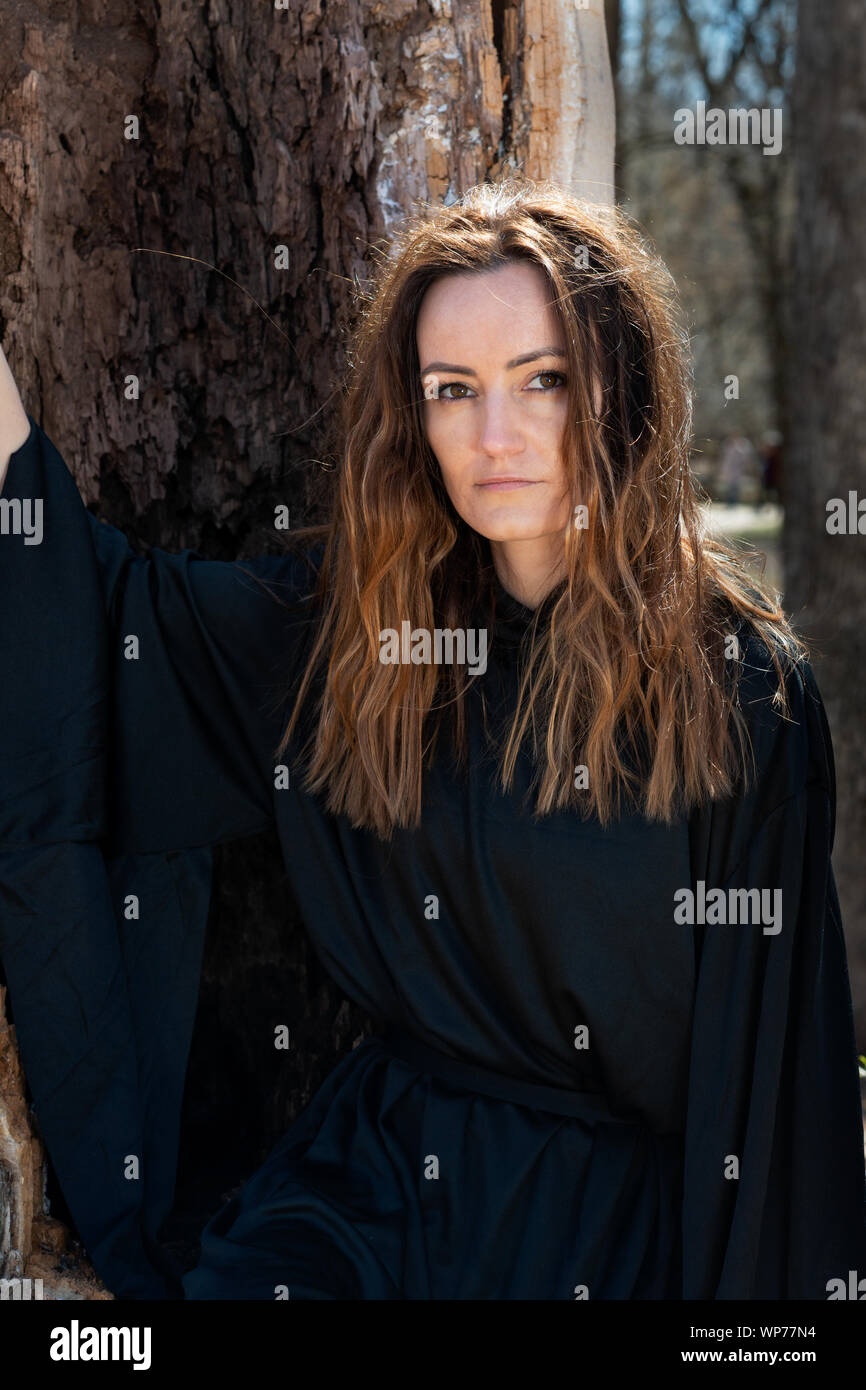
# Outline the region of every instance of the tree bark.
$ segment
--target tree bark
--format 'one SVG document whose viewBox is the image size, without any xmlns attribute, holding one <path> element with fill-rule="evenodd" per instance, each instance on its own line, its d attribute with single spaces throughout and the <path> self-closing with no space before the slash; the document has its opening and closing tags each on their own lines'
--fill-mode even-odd
<svg viewBox="0 0 866 1390">
<path fill-rule="evenodd" d="M 614 144 L 614 201 L 619 202 L 623 198 L 624 154 L 621 138 L 621 128 L 616 121 L 616 113 L 619 109 L 621 100 L 620 77 L 620 60 L 622 23 L 621 0 L 605 0 L 605 19 L 607 43 L 611 76 L 615 131 Z"/>
<path fill-rule="evenodd" d="M 831 24 L 820 0 L 801 0 L 794 100 L 798 194 L 792 321 L 794 325 L 790 393 L 791 443 L 786 455 L 784 553 L 787 603 L 815 639 L 815 665 L 834 739 L 838 797 L 834 863 L 847 939 L 860 1051 L 866 1050 L 866 877 L 863 872 L 863 846 L 866 841 L 866 769 L 863 757 L 863 683 L 866 672 L 866 640 L 862 618 L 866 589 L 863 534 L 827 534 L 827 503 L 831 498 L 866 497 L 866 359 L 863 348 L 866 325 L 866 227 L 863 216 L 866 182 L 861 136 L 866 127 L 866 39 L 861 6 L 854 0 L 835 5 Z"/>
<path fill-rule="evenodd" d="M 133 9 L 98 0 L 78 24 L 45 0 L 0 0 L 0 333 L 26 407 L 60 448 L 88 505 L 143 546 L 193 547 L 218 560 L 272 551 L 274 505 L 288 503 L 293 527 L 322 519 L 322 461 L 332 462 L 331 419 L 344 365 L 342 332 L 350 317 L 352 282 L 364 276 L 370 250 L 419 201 L 451 201 L 473 183 L 513 170 L 559 181 L 600 202 L 612 197 L 613 105 L 601 0 L 583 9 L 546 0 L 444 0 L 440 3 L 291 0 L 253 6 L 217 0 L 201 7 L 144 0 Z M 218 850 L 215 892 L 187 1085 L 174 1243 L 191 1262 L 197 1232 L 228 1190 L 253 1170 L 348 1047 L 370 1030 L 370 1020 L 332 985 L 311 953 L 286 885 L 275 836 Z M 27 1264 L 42 1156 L 29 1126 L 7 1028 L 4 1171 L 13 1175 L 0 1190 L 0 1226 L 10 1229 L 7 1257 Z M 292 1024 L 291 1072 L 260 1039 L 274 1020 Z M 48 1173 L 52 1204 L 67 1214 Z"/>
<path fill-rule="evenodd" d="M 0 986 L 0 1277 L 14 1290 L 14 1280 L 31 1279 L 30 1293 L 37 1289 L 46 1300 L 77 1300 L 109 1298 L 62 1223 L 50 1217 L 44 1195 L 45 1153 L 27 1109 L 25 1085 L 13 1029 L 6 1019 L 4 987 Z"/>
</svg>

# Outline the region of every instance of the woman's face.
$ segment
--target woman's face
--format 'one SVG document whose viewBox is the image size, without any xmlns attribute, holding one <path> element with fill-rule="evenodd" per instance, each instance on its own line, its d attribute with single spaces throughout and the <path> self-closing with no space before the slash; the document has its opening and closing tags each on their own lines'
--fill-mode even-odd
<svg viewBox="0 0 866 1390">
<path fill-rule="evenodd" d="M 515 568 L 526 549 L 515 543 L 528 542 L 537 563 L 539 546 L 549 554 L 561 546 L 572 509 L 560 450 L 568 406 L 563 335 L 551 310 L 549 285 L 539 267 L 522 261 L 492 271 L 450 274 L 438 279 L 425 294 L 418 314 L 417 337 L 425 429 L 453 506 L 466 523 L 493 543 L 509 543 L 506 568 Z"/>
</svg>

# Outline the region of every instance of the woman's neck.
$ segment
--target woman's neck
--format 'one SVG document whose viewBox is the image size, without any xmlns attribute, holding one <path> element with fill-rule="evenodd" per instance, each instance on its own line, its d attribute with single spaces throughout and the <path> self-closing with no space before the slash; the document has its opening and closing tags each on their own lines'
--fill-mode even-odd
<svg viewBox="0 0 866 1390">
<path fill-rule="evenodd" d="M 555 547 L 550 543 L 560 538 L 547 536 L 529 541 L 490 542 L 491 552 L 497 576 L 502 587 L 524 607 L 536 609 L 552 589 L 565 577 L 566 571 L 564 551 L 561 543 Z"/>
</svg>

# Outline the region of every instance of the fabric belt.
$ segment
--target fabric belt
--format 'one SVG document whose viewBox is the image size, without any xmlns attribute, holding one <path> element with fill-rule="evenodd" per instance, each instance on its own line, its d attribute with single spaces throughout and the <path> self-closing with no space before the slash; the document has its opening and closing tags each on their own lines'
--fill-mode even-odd
<svg viewBox="0 0 866 1390">
<path fill-rule="evenodd" d="M 643 1123 L 639 1117 L 615 1113 L 602 1093 L 585 1090 L 576 1090 L 516 1079 L 483 1066 L 453 1057 L 423 1042 L 403 1029 L 388 1025 L 379 1040 L 389 1054 L 421 1072 L 456 1088 L 535 1109 L 539 1109 L 591 1122 L 616 1122 L 635 1125 Z"/>
</svg>

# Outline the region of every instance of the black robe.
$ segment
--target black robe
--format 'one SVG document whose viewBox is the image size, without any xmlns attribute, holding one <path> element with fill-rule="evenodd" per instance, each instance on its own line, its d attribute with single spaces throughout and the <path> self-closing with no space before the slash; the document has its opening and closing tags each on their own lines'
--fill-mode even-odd
<svg viewBox="0 0 866 1390">
<path fill-rule="evenodd" d="M 64 1195 L 96 1270 L 118 1298 L 827 1299 L 828 1281 L 866 1274 L 866 1197 L 857 1066 L 843 932 L 831 866 L 835 799 L 833 756 L 823 705 L 808 665 L 789 677 L 792 722 L 773 711 L 769 653 L 745 625 L 741 702 L 752 730 L 759 772 L 751 789 L 665 826 L 628 814 L 607 827 L 562 812 L 535 822 L 525 801 L 532 769 L 522 753 L 514 793 L 500 792 L 476 694 L 470 698 L 471 764 L 463 777 L 443 750 L 427 777 L 422 828 L 396 832 L 390 844 L 327 813 L 289 768 L 288 787 L 273 755 L 314 630 L 313 558 L 268 557 L 237 565 L 156 550 L 137 558 L 122 533 L 89 514 L 58 451 L 32 419 L 29 439 L 11 458 L 3 498 L 43 499 L 44 536 L 0 535 L 0 952 L 34 1106 Z M 275 825 L 306 930 L 327 971 L 384 1029 L 341 1060 L 263 1165 L 204 1230 L 200 1265 L 182 1278 L 158 1237 L 173 1198 L 180 1110 L 210 894 L 211 846 Z M 515 698 L 520 639 L 532 615 L 498 586 L 483 692 L 487 711 L 506 719 Z M 677 905 L 704 889 L 782 889 L 782 922 L 689 922 Z"/>
</svg>

